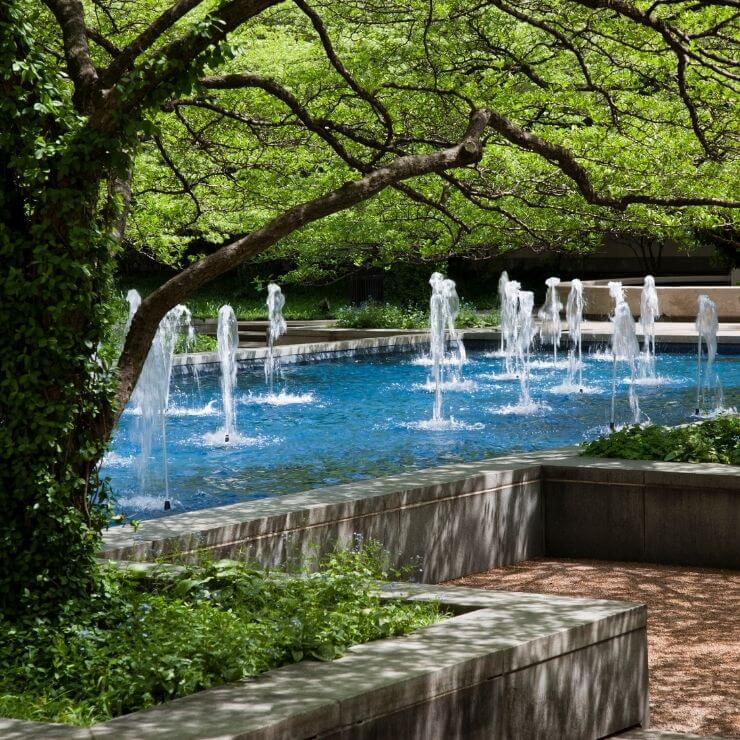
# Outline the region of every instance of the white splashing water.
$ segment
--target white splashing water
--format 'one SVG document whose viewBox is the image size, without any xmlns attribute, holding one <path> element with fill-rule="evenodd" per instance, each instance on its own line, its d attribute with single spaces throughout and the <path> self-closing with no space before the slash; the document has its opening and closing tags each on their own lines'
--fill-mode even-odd
<svg viewBox="0 0 740 740">
<path fill-rule="evenodd" d="M 514 368 L 517 348 L 517 317 L 519 297 L 521 286 L 518 281 L 508 281 L 504 288 L 504 294 L 501 313 L 502 321 L 502 340 L 505 374 L 511 377 L 516 377 Z"/>
<path fill-rule="evenodd" d="M 220 380 L 224 420 L 223 433 L 225 442 L 229 442 L 235 433 L 236 416 L 234 400 L 234 391 L 237 380 L 237 354 L 239 339 L 237 319 L 231 306 L 225 305 L 219 308 L 217 330 L 217 352 L 219 359 L 221 374 Z"/>
<path fill-rule="evenodd" d="M 532 405 L 532 401 L 529 387 L 530 377 L 530 351 L 535 332 L 533 320 L 534 294 L 530 291 L 524 291 L 518 290 L 518 306 L 516 316 L 516 369 L 520 383 L 519 407 L 529 409 Z"/>
<path fill-rule="evenodd" d="M 163 466 L 163 485 L 165 502 L 169 499 L 166 421 L 174 352 L 178 337 L 183 334 L 188 338 L 194 336 L 190 312 L 185 305 L 178 305 L 169 311 L 162 320 L 159 325 L 137 383 L 131 397 L 131 403 L 139 411 L 136 427 L 140 448 L 138 475 L 140 495 L 146 495 L 152 484 L 151 456 L 154 438 L 158 433 L 161 437 Z"/>
<path fill-rule="evenodd" d="M 268 350 L 265 362 L 264 371 L 269 394 L 273 394 L 274 382 L 275 378 L 280 376 L 280 368 L 279 361 L 275 355 L 274 348 L 278 339 L 287 332 L 287 324 L 282 314 L 285 303 L 285 298 L 279 285 L 270 282 L 268 289 L 267 303 L 269 324 L 268 329 Z"/>
<path fill-rule="evenodd" d="M 508 272 L 502 270 L 498 283 L 498 291 L 499 305 L 501 313 L 502 327 L 502 331 L 500 339 L 500 351 L 503 353 L 505 349 L 504 328 L 505 303 L 506 287 L 509 282 Z"/>
<path fill-rule="evenodd" d="M 647 275 L 644 280 L 640 304 L 640 323 L 643 334 L 643 350 L 640 356 L 640 373 L 641 379 L 652 380 L 656 378 L 655 322 L 660 316 L 660 307 L 654 276 Z"/>
<path fill-rule="evenodd" d="M 615 310 L 616 306 L 625 301 L 625 295 L 622 283 L 618 281 L 609 281 L 608 286 L 609 294 L 613 301 L 614 305 Z"/>
<path fill-rule="evenodd" d="M 611 344 L 613 368 L 612 373 L 612 383 L 610 425 L 611 430 L 616 429 L 616 387 L 617 365 L 620 361 L 628 363 L 630 374 L 630 382 L 628 386 L 628 397 L 634 425 L 639 423 L 640 417 L 639 401 L 635 389 L 635 380 L 637 369 L 637 361 L 639 354 L 639 346 L 636 331 L 636 326 L 628 305 L 625 300 L 617 301 L 612 318 L 612 335 Z"/>
<path fill-rule="evenodd" d="M 557 352 L 561 336 L 562 330 L 560 319 L 560 312 L 562 308 L 562 304 L 559 300 L 557 287 L 560 283 L 560 279 L 556 277 L 550 277 L 545 282 L 547 289 L 545 302 L 539 311 L 538 316 L 541 321 L 540 332 L 543 342 L 552 344 L 553 350 L 553 362 L 557 365 Z"/>
<path fill-rule="evenodd" d="M 578 389 L 583 392 L 582 330 L 583 314 L 584 308 L 583 285 L 580 279 L 573 279 L 566 304 L 566 318 L 570 341 L 568 356 L 568 362 L 567 385 L 572 387 L 575 383 L 576 370 L 578 373 Z"/>
<path fill-rule="evenodd" d="M 126 299 L 128 306 L 128 316 L 125 325 L 124 336 L 128 333 L 134 316 L 141 304 L 142 300 L 140 293 L 135 289 L 131 289 L 127 292 Z"/>
<path fill-rule="evenodd" d="M 714 362 L 717 351 L 718 315 L 715 303 L 707 295 L 703 294 L 698 297 L 698 311 L 695 324 L 698 336 L 697 345 L 697 397 L 695 414 L 701 413 L 708 396 L 714 395 L 714 412 L 723 408 L 723 390 L 719 377 L 714 369 Z M 706 346 L 706 363 L 702 372 L 702 340 Z"/>
<path fill-rule="evenodd" d="M 456 329 L 455 322 L 459 313 L 459 301 L 454 281 L 445 278 L 441 273 L 434 272 L 429 280 L 432 290 L 430 301 L 430 357 L 432 361 L 432 373 L 431 380 L 435 389 L 432 421 L 439 425 L 442 419 L 442 395 L 447 352 L 447 333 L 452 346 L 451 355 L 455 360 L 451 371 L 453 380 L 461 381 L 461 372 L 466 359 L 466 352 L 463 342 Z"/>
</svg>

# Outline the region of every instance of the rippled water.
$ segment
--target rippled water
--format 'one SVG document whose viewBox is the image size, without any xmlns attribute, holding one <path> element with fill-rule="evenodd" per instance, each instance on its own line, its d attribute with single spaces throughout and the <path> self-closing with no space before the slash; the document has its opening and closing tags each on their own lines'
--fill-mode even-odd
<svg viewBox="0 0 740 740">
<path fill-rule="evenodd" d="M 589 393 L 563 393 L 565 369 L 548 365 L 549 354 L 536 355 L 532 375 L 533 408 L 517 413 L 518 381 L 505 379 L 501 357 L 474 350 L 464 371 L 464 381 L 445 390 L 442 425 L 431 424 L 433 394 L 428 383 L 429 368 L 417 356 L 406 354 L 363 357 L 284 366 L 284 379 L 271 396 L 266 393 L 263 367 L 240 369 L 235 393 L 237 434 L 224 445 L 218 375 L 201 375 L 199 385 L 190 377 L 174 378 L 168 420 L 168 451 L 172 513 L 230 503 L 460 461 L 469 461 L 512 451 L 533 450 L 579 443 L 607 431 L 611 363 L 595 355 L 586 355 L 584 377 Z M 110 479 L 122 512 L 142 519 L 163 515 L 161 445 L 154 439 L 152 489 L 139 492 L 136 471 L 139 451 L 135 441 L 136 413 L 129 408 L 124 414 L 102 470 Z M 694 410 L 695 355 L 658 354 L 657 371 L 665 383 L 637 387 L 642 411 L 654 422 L 674 424 L 686 421 Z M 719 355 L 716 366 L 724 386 L 726 405 L 740 406 L 740 355 Z M 617 419 L 629 420 L 625 382 L 621 382 Z"/>
</svg>

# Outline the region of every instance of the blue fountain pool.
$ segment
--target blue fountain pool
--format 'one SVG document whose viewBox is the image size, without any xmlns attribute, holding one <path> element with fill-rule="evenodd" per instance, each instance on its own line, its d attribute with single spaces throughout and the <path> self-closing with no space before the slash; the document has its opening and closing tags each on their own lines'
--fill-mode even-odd
<svg viewBox="0 0 740 740">
<path fill-rule="evenodd" d="M 549 354 L 533 356 L 531 396 L 543 406 L 529 414 L 505 413 L 518 400 L 518 382 L 500 379 L 503 361 L 483 351 L 472 351 L 464 372 L 465 382 L 457 389 L 444 392 L 444 416 L 455 420 L 443 430 L 428 429 L 433 395 L 426 385 L 430 369 L 420 357 L 410 354 L 378 355 L 284 366 L 280 396 L 266 398 L 263 369 L 258 366 L 240 369 L 236 392 L 237 436 L 227 445 L 223 441 L 218 374 L 174 377 L 167 423 L 167 444 L 171 513 L 215 506 L 460 461 L 469 461 L 509 452 L 550 448 L 581 442 L 605 432 L 608 420 L 611 363 L 597 354 L 585 356 L 584 382 L 593 391 L 586 394 L 558 394 L 554 389 L 564 381 L 565 368 L 552 367 Z M 137 414 L 131 409 L 126 409 L 103 467 L 118 498 L 118 510 L 137 518 L 164 516 L 163 451 L 161 439 L 155 438 L 148 484 L 141 490 L 138 478 Z M 687 420 L 695 405 L 695 355 L 662 353 L 657 358 L 657 371 L 664 381 L 657 385 L 637 387 L 643 415 L 657 423 L 676 424 Z M 715 366 L 724 387 L 725 406 L 740 406 L 740 355 L 719 355 Z M 619 385 L 617 420 L 629 421 L 625 382 Z"/>
</svg>

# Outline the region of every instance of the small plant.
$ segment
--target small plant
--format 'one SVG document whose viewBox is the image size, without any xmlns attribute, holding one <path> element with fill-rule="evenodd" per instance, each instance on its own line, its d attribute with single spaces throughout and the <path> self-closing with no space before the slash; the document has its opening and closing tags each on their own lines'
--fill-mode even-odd
<svg viewBox="0 0 740 740">
<path fill-rule="evenodd" d="M 641 426 L 630 426 L 586 444 L 582 454 L 596 457 L 687 462 L 709 462 L 740 465 L 740 416 L 727 416 L 678 427 L 668 427 L 655 425 Z"/>
<path fill-rule="evenodd" d="M 337 310 L 338 325 L 343 328 L 426 329 L 429 325 L 429 315 L 428 310 L 423 310 L 417 307 L 373 302 L 369 302 L 356 306 L 344 307 Z M 495 326 L 498 322 L 498 312 L 479 313 L 473 305 L 462 302 L 456 324 L 457 328 L 473 328 Z"/>
<path fill-rule="evenodd" d="M 330 660 L 343 654 L 351 645 L 407 633 L 441 619 L 437 605 L 381 600 L 377 592 L 377 578 L 388 578 L 379 546 L 372 545 L 337 551 L 322 559 L 316 572 L 295 574 L 270 573 L 236 561 L 221 561 L 175 569 L 163 565 L 153 571 L 105 569 L 101 589 L 90 600 L 70 602 L 56 620 L 30 616 L 25 622 L 8 623 L 0 615 L 0 716 L 86 725 L 305 659 Z"/>
<path fill-rule="evenodd" d="M 178 353 L 190 353 L 215 352 L 217 348 L 217 341 L 215 337 L 205 334 L 197 333 L 189 341 L 186 337 L 182 335 L 178 337 L 175 352 Z"/>
</svg>

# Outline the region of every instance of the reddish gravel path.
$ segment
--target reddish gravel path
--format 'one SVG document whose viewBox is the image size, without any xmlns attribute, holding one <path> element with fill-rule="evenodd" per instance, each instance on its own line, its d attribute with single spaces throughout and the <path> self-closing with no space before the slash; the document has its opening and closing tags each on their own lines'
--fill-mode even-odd
<svg viewBox="0 0 740 740">
<path fill-rule="evenodd" d="M 459 585 L 506 591 L 523 591 L 644 602 L 648 608 L 648 627 L 651 725 L 653 729 L 740 738 L 740 571 L 583 560 L 545 559 L 528 561 L 451 581 L 448 585 Z"/>
</svg>

